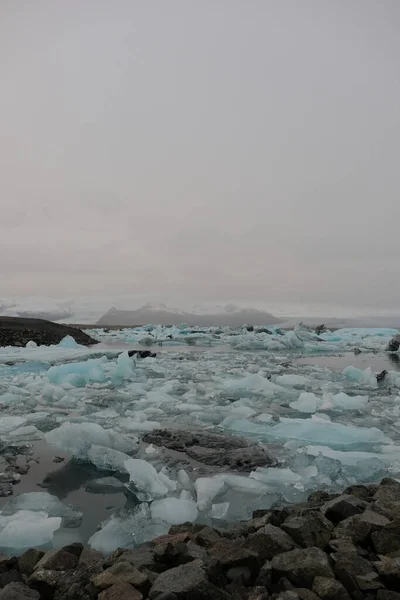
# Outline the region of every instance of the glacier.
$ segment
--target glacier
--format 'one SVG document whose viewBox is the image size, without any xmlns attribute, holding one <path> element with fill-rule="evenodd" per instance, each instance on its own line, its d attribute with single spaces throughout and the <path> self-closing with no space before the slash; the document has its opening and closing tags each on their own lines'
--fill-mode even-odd
<svg viewBox="0 0 400 600">
<path fill-rule="evenodd" d="M 88 507 L 71 507 L 73 495 L 62 498 L 58 486 L 50 487 L 47 493 L 32 489 L 19 494 L 17 485 L 0 508 L 0 550 L 23 549 L 30 545 L 53 545 L 65 529 L 79 540 L 81 535 L 105 555 L 119 546 L 130 548 L 167 532 L 171 524 L 179 524 L 183 519 L 208 524 L 246 519 L 254 509 L 304 501 L 313 490 L 337 491 L 348 485 L 373 481 L 385 476 L 400 478 L 400 384 L 399 355 L 385 353 L 386 344 L 398 331 L 390 329 L 343 329 L 317 335 L 300 327 L 285 332 L 271 326 L 270 332 L 225 327 L 152 326 L 116 331 L 93 330 L 88 333 L 101 341 L 96 347 L 84 348 L 69 338 L 52 347 L 36 346 L 0 348 L 0 443 L 12 472 L 12 456 L 28 458 L 43 451 L 62 455 L 63 464 L 50 466 L 52 471 L 85 468 L 95 480 L 112 476 L 120 480 L 117 508 L 91 519 L 91 531 L 83 531 L 79 523 Z M 263 465 L 238 474 L 234 468 L 201 465 L 193 458 L 182 459 L 181 453 L 143 442 L 144 435 L 158 429 L 220 432 L 228 436 L 242 436 L 257 445 L 266 444 L 276 459 L 276 466 Z M 127 349 L 137 349 L 149 347 L 158 357 L 130 358 Z M 385 368 L 389 373 L 378 383 L 376 374 Z M 80 493 L 86 493 L 87 481 L 77 484 Z"/>
</svg>

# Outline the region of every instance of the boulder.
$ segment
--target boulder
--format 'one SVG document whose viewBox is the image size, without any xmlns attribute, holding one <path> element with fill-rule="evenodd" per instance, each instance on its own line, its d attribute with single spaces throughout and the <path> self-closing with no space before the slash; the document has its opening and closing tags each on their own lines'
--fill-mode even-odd
<svg viewBox="0 0 400 600">
<path fill-rule="evenodd" d="M 10 583 L 0 591 L 0 600 L 40 600 L 40 595 L 38 591 L 32 589 L 21 583 Z"/>
<path fill-rule="evenodd" d="M 273 579 L 277 579 L 281 577 L 285 577 L 295 586 L 300 587 L 311 588 L 315 577 L 319 576 L 326 577 L 334 577 L 333 572 L 329 560 L 328 555 L 319 548 L 310 548 L 293 550 L 276 556 L 272 559 L 272 571 Z"/>
<path fill-rule="evenodd" d="M 310 512 L 300 516 L 292 516 L 285 520 L 281 527 L 296 543 L 303 547 L 318 547 L 323 549 L 327 546 L 332 534 L 333 526 L 331 522 L 319 512 Z"/>
<path fill-rule="evenodd" d="M 378 531 L 389 525 L 390 521 L 384 516 L 367 509 L 364 513 L 352 516 L 340 522 L 334 530 L 334 538 L 341 538 L 348 537 L 356 544 L 360 544 L 362 545 L 367 543 L 371 534 L 375 531 Z"/>
<path fill-rule="evenodd" d="M 32 574 L 34 570 L 36 565 L 39 561 L 44 555 L 43 551 L 32 548 L 24 552 L 18 559 L 18 567 L 20 572 L 28 576 Z"/>
<path fill-rule="evenodd" d="M 174 568 L 167 571 L 158 576 L 151 589 L 149 595 L 151 600 L 157 600 L 162 593 L 166 593 L 175 594 L 177 600 L 228 600 L 229 595 L 208 581 L 206 574 L 199 560 L 198 564 L 191 563 Z"/>
<path fill-rule="evenodd" d="M 349 494 L 344 494 L 325 504 L 322 509 L 322 512 L 328 520 L 335 524 L 336 524 L 351 516 L 364 512 L 368 505 L 367 502 Z"/>
<path fill-rule="evenodd" d="M 276 555 L 291 551 L 297 547 L 297 545 L 287 533 L 281 529 L 269 524 L 259 530 L 255 534 L 250 534 L 243 544 L 243 547 L 255 553 L 262 562 L 272 559 Z"/>
<path fill-rule="evenodd" d="M 322 577 L 316 577 L 313 583 L 312 590 L 323 600 L 350 600 L 350 596 L 347 591 L 341 583 L 337 580 L 332 578 Z"/>
<path fill-rule="evenodd" d="M 97 600 L 142 600 L 143 596 L 141 593 L 128 583 L 117 583 L 100 593 Z"/>
<path fill-rule="evenodd" d="M 385 555 L 396 551 L 400 549 L 400 518 L 393 520 L 393 522 L 389 523 L 379 530 L 372 533 L 371 537 L 373 546 L 377 553 Z"/>
<path fill-rule="evenodd" d="M 45 553 L 44 555 L 35 566 L 35 570 L 69 571 L 75 568 L 78 562 L 77 556 L 66 551 L 62 549 L 57 550 L 51 550 Z"/>
<path fill-rule="evenodd" d="M 6 586 L 11 583 L 24 583 L 24 581 L 21 574 L 20 573 L 17 569 L 11 569 L 1 574 L 0 575 L 0 588 L 4 588 Z"/>
<path fill-rule="evenodd" d="M 367 560 L 357 554 L 350 554 L 344 553 L 342 554 L 337 554 L 333 556 L 334 562 L 334 571 L 336 576 L 341 582 L 351 595 L 361 590 L 358 582 L 358 578 L 368 575 L 371 573 L 376 573 L 371 563 Z"/>
<path fill-rule="evenodd" d="M 130 563 L 121 561 L 122 562 L 116 562 L 104 571 L 94 576 L 91 580 L 93 584 L 97 589 L 102 590 L 106 589 L 117 583 L 128 583 L 137 588 L 142 589 L 148 581 L 148 577 L 146 574 L 139 571 L 132 565 Z"/>
<path fill-rule="evenodd" d="M 400 590 L 400 558 L 396 558 L 392 559 L 386 559 L 380 562 L 374 564 L 385 586 L 396 591 Z"/>
</svg>

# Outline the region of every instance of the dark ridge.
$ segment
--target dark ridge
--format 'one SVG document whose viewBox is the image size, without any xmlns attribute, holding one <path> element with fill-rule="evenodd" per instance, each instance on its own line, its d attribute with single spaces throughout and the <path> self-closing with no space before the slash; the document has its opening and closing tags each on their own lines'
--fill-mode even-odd
<svg viewBox="0 0 400 600">
<path fill-rule="evenodd" d="M 31 318 L 25 318 L 0 316 L 0 346 L 25 346 L 29 341 L 33 341 L 40 345 L 54 345 L 59 343 L 64 337 L 69 336 L 73 337 L 78 344 L 89 346 L 99 342 L 77 328 L 41 319 Z"/>
</svg>

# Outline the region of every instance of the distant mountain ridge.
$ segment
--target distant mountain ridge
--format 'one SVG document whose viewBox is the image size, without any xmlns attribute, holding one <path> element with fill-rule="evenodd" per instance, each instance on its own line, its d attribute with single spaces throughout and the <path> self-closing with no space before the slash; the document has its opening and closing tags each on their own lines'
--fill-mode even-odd
<svg viewBox="0 0 400 600">
<path fill-rule="evenodd" d="M 197 307 L 195 312 L 187 312 L 177 309 L 170 308 L 163 304 L 157 305 L 146 304 L 137 310 L 120 310 L 113 307 L 103 315 L 102 315 L 95 325 L 102 326 L 122 326 L 151 324 L 172 325 L 182 323 L 186 323 L 193 326 L 239 326 L 244 324 L 253 325 L 274 325 L 279 323 L 280 319 L 267 312 L 256 309 L 242 309 L 232 305 L 217 308 L 218 312 L 200 312 L 197 311 L 203 307 Z"/>
</svg>

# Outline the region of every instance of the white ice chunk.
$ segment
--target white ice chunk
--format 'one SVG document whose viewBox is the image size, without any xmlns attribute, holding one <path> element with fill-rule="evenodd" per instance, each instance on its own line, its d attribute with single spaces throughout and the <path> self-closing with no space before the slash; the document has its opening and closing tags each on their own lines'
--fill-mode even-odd
<svg viewBox="0 0 400 600">
<path fill-rule="evenodd" d="M 134 492 L 137 497 L 140 501 L 150 501 L 157 498 L 161 498 L 167 495 L 169 490 L 152 465 L 146 461 L 139 459 L 133 459 L 131 458 L 125 462 L 125 467 L 130 476 L 130 481 L 129 486 Z"/>
<path fill-rule="evenodd" d="M 56 446 L 62 450 L 71 454 L 77 458 L 82 460 L 86 460 L 90 447 L 94 445 L 107 447 L 127 453 L 137 449 L 137 445 L 129 438 L 127 438 L 111 430 L 105 430 L 99 424 L 93 423 L 74 423 L 66 422 L 59 427 L 47 433 L 45 437 L 48 443 Z"/>
<path fill-rule="evenodd" d="M 219 478 L 213 477 L 207 477 L 203 478 L 200 478 L 195 481 L 194 485 L 197 495 L 197 505 L 200 510 L 203 510 L 209 506 L 214 498 L 219 494 L 225 489 L 225 484 L 224 480 Z"/>
<path fill-rule="evenodd" d="M 132 376 L 134 372 L 134 364 L 135 364 L 133 359 L 128 356 L 128 350 L 120 354 L 117 360 L 117 365 L 112 375 L 117 378 L 128 378 Z"/>
<path fill-rule="evenodd" d="M 239 393 L 256 392 L 264 394 L 267 396 L 273 396 L 280 388 L 259 374 L 254 374 L 241 379 L 227 381 L 224 386 L 227 391 L 231 393 Z"/>
<path fill-rule="evenodd" d="M 368 368 L 364 371 L 360 369 L 353 366 L 348 366 L 343 370 L 343 374 L 347 379 L 358 382 L 358 383 L 376 388 L 378 384 L 377 383 L 376 375 L 372 372 L 371 368 Z"/>
<path fill-rule="evenodd" d="M 96 382 L 105 382 L 105 376 L 104 369 L 100 363 L 105 361 L 101 359 L 91 359 L 81 362 L 76 362 L 64 364 L 52 367 L 48 370 L 47 375 L 50 382 L 54 384 L 70 383 L 72 386 L 79 387 L 83 387 L 89 383 Z"/>
<path fill-rule="evenodd" d="M 224 502 L 222 503 L 213 504 L 212 506 L 211 513 L 211 517 L 214 519 L 224 519 L 226 516 L 228 512 L 230 506 L 230 502 Z"/>
<path fill-rule="evenodd" d="M 198 516 L 198 509 L 195 502 L 192 500 L 169 497 L 161 500 L 154 501 L 151 505 L 151 515 L 153 519 L 159 519 L 173 525 L 178 525 L 187 522 L 195 522 Z"/>
<path fill-rule="evenodd" d="M 0 418 L 0 435 L 4 433 L 8 433 L 24 425 L 26 422 L 25 418 L 20 417 L 16 416 L 4 416 Z"/>
<path fill-rule="evenodd" d="M 256 470 L 250 473 L 250 477 L 259 481 L 275 486 L 280 486 L 291 485 L 301 481 L 302 477 L 288 468 L 257 468 Z"/>
<path fill-rule="evenodd" d="M 265 436 L 269 438 L 291 440 L 289 439 L 318 444 L 323 444 L 334 448 L 353 447 L 383 443 L 387 442 L 387 439 L 383 432 L 376 428 L 358 427 L 351 425 L 345 425 L 338 423 L 334 423 L 313 415 L 312 419 L 296 419 L 282 418 L 279 424 L 273 426 L 265 430 Z"/>
<path fill-rule="evenodd" d="M 332 396 L 332 402 L 334 407 L 339 409 L 346 410 L 364 410 L 368 403 L 368 396 L 350 396 L 344 393 L 345 392 L 341 392 Z"/>
<path fill-rule="evenodd" d="M 152 519 L 150 510 L 147 504 L 142 503 L 133 512 L 121 511 L 112 515 L 109 519 L 102 524 L 101 529 L 90 538 L 88 543 L 93 548 L 104 554 L 109 554 L 119 547 L 129 549 L 138 546 L 167 533 L 170 528 L 170 524 Z"/>
<path fill-rule="evenodd" d="M 45 492 L 27 492 L 9 499 L 4 506 L 1 512 L 4 516 L 12 515 L 19 511 L 42 512 L 46 512 L 49 517 L 60 517 L 75 524 L 82 518 L 82 514 L 73 507 L 62 503 L 57 497 Z"/>
<path fill-rule="evenodd" d="M 312 393 L 304 392 L 299 395 L 299 399 L 290 403 L 290 407 L 303 413 L 315 413 L 319 408 L 322 404 L 322 400 Z"/>
<path fill-rule="evenodd" d="M 96 445 L 92 445 L 87 453 L 88 460 L 95 465 L 98 469 L 122 472 L 126 472 L 125 463 L 130 457 L 129 455 L 114 449 Z"/>
<path fill-rule="evenodd" d="M 0 548 L 18 550 L 20 550 L 31 547 L 39 547 L 48 544 L 53 538 L 54 533 L 60 526 L 62 521 L 61 517 L 48 517 L 47 513 L 43 511 L 20 510 L 9 516 L 0 515 Z"/>
</svg>

